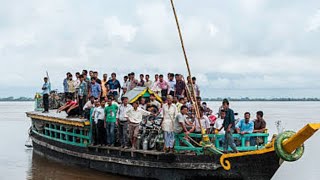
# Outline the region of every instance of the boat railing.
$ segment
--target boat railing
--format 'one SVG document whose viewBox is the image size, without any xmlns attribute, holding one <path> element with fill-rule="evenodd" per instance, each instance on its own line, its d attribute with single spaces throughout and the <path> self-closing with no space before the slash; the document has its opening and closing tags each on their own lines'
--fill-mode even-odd
<svg viewBox="0 0 320 180">
<path fill-rule="evenodd" d="M 71 145 L 83 147 L 87 147 L 91 142 L 90 130 L 90 126 L 86 127 L 78 127 L 65 125 L 56 123 L 46 122 L 40 126 L 38 125 L 34 125 L 32 129 L 32 132 L 40 136 L 56 141 L 64 143 Z"/>
<path fill-rule="evenodd" d="M 245 135 L 237 134 L 233 134 L 233 137 L 235 140 L 236 147 L 238 151 L 251 151 L 263 148 L 268 142 L 269 133 L 253 133 L 251 134 L 243 134 Z M 194 142 L 187 138 L 186 137 L 184 133 L 180 133 L 182 134 L 176 134 L 175 139 L 175 149 L 177 152 L 182 151 L 193 151 L 197 153 L 195 154 L 203 154 L 203 147 L 199 146 L 199 144 L 195 142 L 200 142 L 202 138 L 201 134 L 194 133 L 190 133 L 188 136 L 194 140 Z M 214 145 L 217 150 L 223 151 L 224 134 L 208 134 L 212 144 Z M 246 146 L 246 141 L 250 142 L 250 146 Z"/>
</svg>

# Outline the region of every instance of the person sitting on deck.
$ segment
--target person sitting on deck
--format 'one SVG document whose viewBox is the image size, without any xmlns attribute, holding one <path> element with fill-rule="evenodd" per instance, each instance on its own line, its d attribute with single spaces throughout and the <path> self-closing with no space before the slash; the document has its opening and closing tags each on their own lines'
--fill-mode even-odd
<svg viewBox="0 0 320 180">
<path fill-rule="evenodd" d="M 139 125 L 142 120 L 142 117 L 145 116 L 150 115 L 151 113 L 140 108 L 139 107 L 139 102 L 137 101 L 136 100 L 133 104 L 133 108 L 127 111 L 127 116 L 129 120 L 129 137 L 131 140 L 132 145 L 132 149 L 136 149 L 137 148 L 136 145 L 137 138 L 139 131 Z"/>
<path fill-rule="evenodd" d="M 210 128 L 210 122 L 207 116 L 204 115 L 204 111 L 203 108 L 200 108 L 200 121 L 202 129 L 205 129 L 206 134 L 209 134 Z M 195 133 L 201 133 L 201 131 L 198 118 L 195 118 L 194 123 L 193 123 L 195 127 Z"/>
<path fill-rule="evenodd" d="M 106 138 L 105 140 L 106 135 L 105 118 L 106 118 L 105 113 L 105 100 L 103 99 L 100 101 L 102 102 L 96 101 L 95 106 L 96 106 L 93 111 L 92 116 L 94 119 L 95 120 L 91 123 L 96 124 L 92 126 L 95 127 L 96 127 L 96 143 L 94 144 L 100 145 L 102 145 L 101 146 L 106 144 Z"/>
<path fill-rule="evenodd" d="M 108 104 L 105 108 L 106 123 L 105 128 L 106 126 L 106 132 L 107 146 L 112 146 L 113 148 L 115 141 L 115 131 L 116 121 L 117 123 L 116 118 L 118 107 L 116 104 L 113 104 L 113 99 L 112 97 L 108 99 Z"/>
<path fill-rule="evenodd" d="M 265 133 L 266 129 L 266 123 L 264 119 L 263 120 L 263 115 L 264 115 L 263 111 L 258 111 L 256 114 L 256 118 L 257 118 L 254 122 L 254 128 L 253 133 Z M 259 137 L 255 137 L 257 138 L 252 138 L 251 144 L 254 145 L 259 144 L 259 145 L 264 143 L 264 142 L 263 138 Z"/>
<path fill-rule="evenodd" d="M 67 101 L 65 105 L 59 108 L 57 111 L 59 114 L 61 111 L 65 111 L 68 115 L 67 118 L 74 116 L 77 116 L 79 113 L 79 104 L 75 101 L 73 101 L 71 97 L 68 96 L 66 100 Z"/>
<path fill-rule="evenodd" d="M 187 120 L 188 108 L 187 106 L 183 105 L 180 110 L 180 111 L 175 118 L 174 125 L 174 132 L 176 137 L 178 134 L 185 133 L 185 136 L 187 136 L 194 131 L 194 126 L 190 129 L 187 128 L 187 123 L 186 125 Z"/>
<path fill-rule="evenodd" d="M 244 115 L 244 119 L 240 120 L 236 125 L 236 129 L 237 133 L 241 134 L 242 135 L 246 134 L 250 134 L 252 133 L 254 128 L 254 124 L 253 121 L 250 120 L 250 113 L 248 112 L 247 111 Z M 250 146 L 250 138 L 246 138 L 245 142 L 246 144 L 246 146 Z"/>
<path fill-rule="evenodd" d="M 256 133 L 264 133 L 266 129 L 266 123 L 264 119 L 263 120 L 263 115 L 264 115 L 263 111 L 258 111 L 256 114 L 256 118 L 257 118 L 254 122 L 254 128 L 253 132 Z"/>
<path fill-rule="evenodd" d="M 223 108 L 225 112 L 226 110 L 226 115 L 224 119 L 223 126 L 223 127 L 225 131 L 225 144 L 224 150 L 227 154 L 228 151 L 228 147 L 230 146 L 232 148 L 233 152 L 238 152 L 234 143 L 234 139 L 232 135 L 234 131 L 235 125 L 234 111 L 233 110 L 229 108 L 229 101 L 226 99 L 224 99 L 223 102 Z"/>
</svg>

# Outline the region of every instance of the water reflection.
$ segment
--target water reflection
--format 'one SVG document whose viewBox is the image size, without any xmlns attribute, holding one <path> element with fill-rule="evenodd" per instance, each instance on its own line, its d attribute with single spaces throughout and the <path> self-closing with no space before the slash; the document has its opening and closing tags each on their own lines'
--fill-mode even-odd
<svg viewBox="0 0 320 180">
<path fill-rule="evenodd" d="M 37 154 L 37 153 L 33 152 L 32 155 L 32 159 L 30 162 L 29 170 L 28 170 L 26 179 L 31 180 L 41 180 L 45 179 L 56 180 L 98 180 L 102 179 L 107 180 L 125 180 L 129 179 L 129 178 L 118 176 L 111 175 L 106 173 L 99 172 L 94 170 L 83 168 L 72 166 L 65 165 L 61 163 L 57 162 L 55 162 Z"/>
</svg>

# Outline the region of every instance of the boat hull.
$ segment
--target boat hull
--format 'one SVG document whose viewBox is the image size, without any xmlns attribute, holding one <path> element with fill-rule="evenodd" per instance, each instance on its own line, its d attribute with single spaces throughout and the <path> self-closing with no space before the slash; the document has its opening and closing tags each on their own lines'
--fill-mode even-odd
<svg viewBox="0 0 320 180">
<path fill-rule="evenodd" d="M 173 154 L 153 153 L 144 153 L 114 148 L 82 147 L 74 146 L 48 139 L 37 134 L 31 133 L 31 137 L 33 142 L 34 152 L 47 158 L 67 164 L 80 166 L 100 171 L 124 176 L 128 176 L 137 178 L 156 179 L 225 179 L 264 180 L 271 179 L 279 167 L 279 159 L 274 151 L 260 155 L 255 155 L 232 158 L 228 159 L 232 166 L 231 170 L 227 171 L 222 168 L 219 162 L 220 155 L 208 156 L 202 155 L 198 156 L 192 155 Z"/>
</svg>

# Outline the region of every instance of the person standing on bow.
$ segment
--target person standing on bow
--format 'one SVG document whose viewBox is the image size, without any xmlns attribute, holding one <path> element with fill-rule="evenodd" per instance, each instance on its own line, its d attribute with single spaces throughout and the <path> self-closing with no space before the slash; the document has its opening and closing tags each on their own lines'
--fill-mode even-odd
<svg viewBox="0 0 320 180">
<path fill-rule="evenodd" d="M 223 108 L 226 113 L 223 124 L 223 127 L 225 131 L 225 145 L 224 150 L 227 154 L 228 150 L 229 145 L 232 148 L 233 152 L 238 153 L 238 151 L 234 143 L 234 139 L 232 135 L 234 133 L 235 127 L 234 111 L 233 110 L 229 108 L 229 101 L 226 99 L 224 99 L 223 102 Z"/>
<path fill-rule="evenodd" d="M 165 152 L 169 152 L 169 151 L 173 152 L 174 140 L 174 125 L 175 117 L 177 116 L 178 112 L 176 105 L 175 105 L 172 103 L 173 99 L 173 97 L 169 95 L 167 98 L 167 103 L 163 105 L 162 111 L 163 119 L 161 126 L 164 133 L 164 137 L 165 145 L 164 150 Z"/>
<path fill-rule="evenodd" d="M 42 91 L 43 99 L 43 103 L 44 109 L 43 113 L 48 113 L 49 111 L 49 97 L 51 89 L 51 86 L 49 82 L 48 83 L 48 78 L 46 77 L 44 77 L 44 83 L 42 87 L 43 93 Z"/>
</svg>

